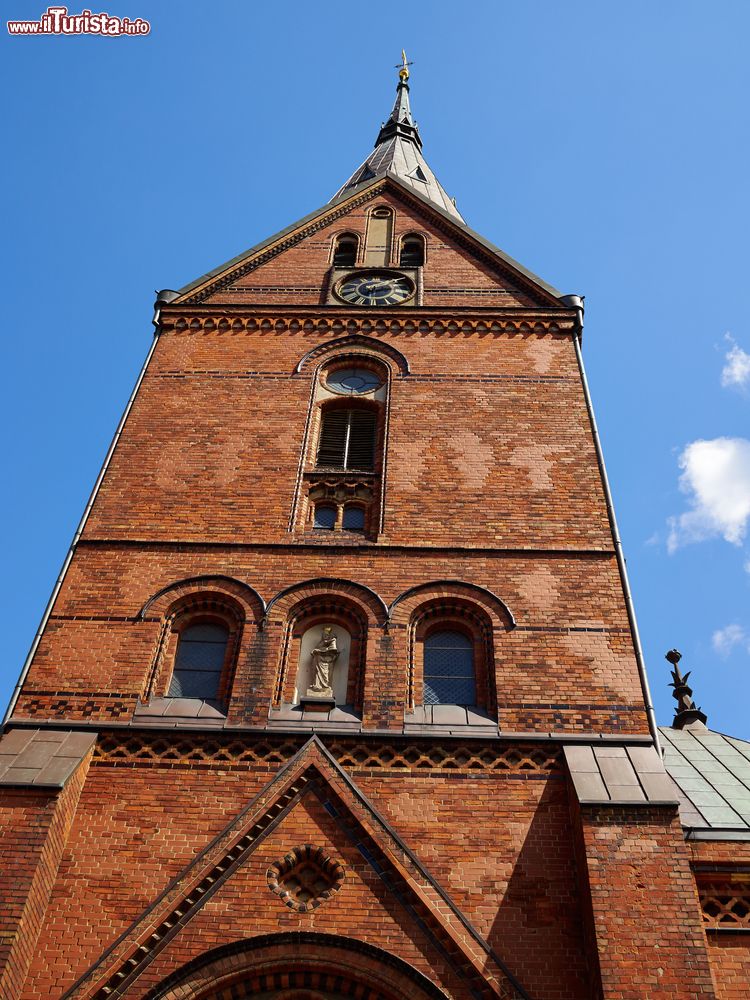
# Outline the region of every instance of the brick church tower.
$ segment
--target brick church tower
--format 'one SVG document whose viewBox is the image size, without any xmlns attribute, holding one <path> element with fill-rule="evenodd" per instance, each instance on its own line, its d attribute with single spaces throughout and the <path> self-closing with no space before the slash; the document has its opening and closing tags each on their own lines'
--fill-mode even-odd
<svg viewBox="0 0 750 1000">
<path fill-rule="evenodd" d="M 680 712 L 667 743 L 672 776 L 665 770 L 581 358 L 582 300 L 561 294 L 469 228 L 425 161 L 410 104 L 405 60 L 394 107 L 369 157 L 325 206 L 180 290 L 158 294 L 152 345 L 12 700 L 0 746 L 0 996 L 5 1000 L 271 1000 L 443 1000 L 746 997 L 748 969 L 750 814 L 741 794 L 750 766 L 750 745 L 734 740 L 721 753 L 674 661 Z M 691 791 L 707 774 L 706 745 L 734 780 L 711 785 L 734 816 Z"/>
</svg>

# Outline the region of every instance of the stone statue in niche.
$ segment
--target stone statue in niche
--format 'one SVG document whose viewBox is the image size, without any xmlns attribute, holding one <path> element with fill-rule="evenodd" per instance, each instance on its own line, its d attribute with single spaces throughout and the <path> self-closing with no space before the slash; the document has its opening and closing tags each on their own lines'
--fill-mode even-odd
<svg viewBox="0 0 750 1000">
<path fill-rule="evenodd" d="M 332 680 L 335 662 L 339 655 L 336 638 L 332 626 L 327 625 L 322 628 L 321 638 L 311 653 L 313 668 L 313 681 L 306 693 L 306 697 L 329 699 L 333 698 Z"/>
</svg>

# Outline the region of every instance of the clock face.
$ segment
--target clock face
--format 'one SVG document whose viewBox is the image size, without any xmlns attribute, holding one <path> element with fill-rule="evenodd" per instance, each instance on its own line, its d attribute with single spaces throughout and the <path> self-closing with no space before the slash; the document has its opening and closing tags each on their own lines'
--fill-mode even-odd
<svg viewBox="0 0 750 1000">
<path fill-rule="evenodd" d="M 416 290 L 413 281 L 404 275 L 371 271 L 352 275 L 342 280 L 336 288 L 336 293 L 339 298 L 350 304 L 362 306 L 372 306 L 395 305 L 405 302 L 413 296 Z"/>
</svg>

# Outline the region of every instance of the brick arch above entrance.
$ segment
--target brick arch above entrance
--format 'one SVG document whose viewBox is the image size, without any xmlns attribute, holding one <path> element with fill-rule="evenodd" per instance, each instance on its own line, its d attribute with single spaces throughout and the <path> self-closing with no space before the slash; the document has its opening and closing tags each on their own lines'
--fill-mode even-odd
<svg viewBox="0 0 750 1000">
<path fill-rule="evenodd" d="M 247 998 L 278 998 L 282 1000 L 349 1000 L 353 995 L 359 1000 L 446 1000 L 446 994 L 425 976 L 403 960 L 386 951 L 352 938 L 309 932 L 292 932 L 262 936 L 242 941 L 210 951 L 182 968 L 149 992 L 145 1000 L 243 1000 Z"/>
</svg>

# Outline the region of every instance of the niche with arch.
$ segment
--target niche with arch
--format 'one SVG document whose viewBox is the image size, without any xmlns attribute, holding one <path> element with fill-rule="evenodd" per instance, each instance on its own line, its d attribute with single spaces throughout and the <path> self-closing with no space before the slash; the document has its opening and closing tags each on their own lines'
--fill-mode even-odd
<svg viewBox="0 0 750 1000">
<path fill-rule="evenodd" d="M 296 681 L 292 703 L 299 704 L 309 701 L 332 702 L 337 705 L 348 705 L 348 678 L 352 636 L 349 631 L 340 624 L 325 620 L 308 627 L 300 637 Z"/>
<path fill-rule="evenodd" d="M 388 205 L 379 205 L 374 207 L 368 212 L 364 259 L 364 266 L 389 266 L 391 262 L 393 235 L 394 217 L 393 211 Z"/>
<path fill-rule="evenodd" d="M 317 700 L 338 707 L 346 707 L 352 712 L 361 714 L 365 652 L 367 637 L 367 622 L 360 609 L 344 597 L 331 594 L 305 600 L 291 612 L 286 624 L 274 707 L 297 707 Z M 332 649 L 327 643 L 332 636 L 335 641 L 333 650 L 336 654 L 330 669 L 331 694 L 311 692 L 316 680 L 314 649 Z"/>
</svg>

